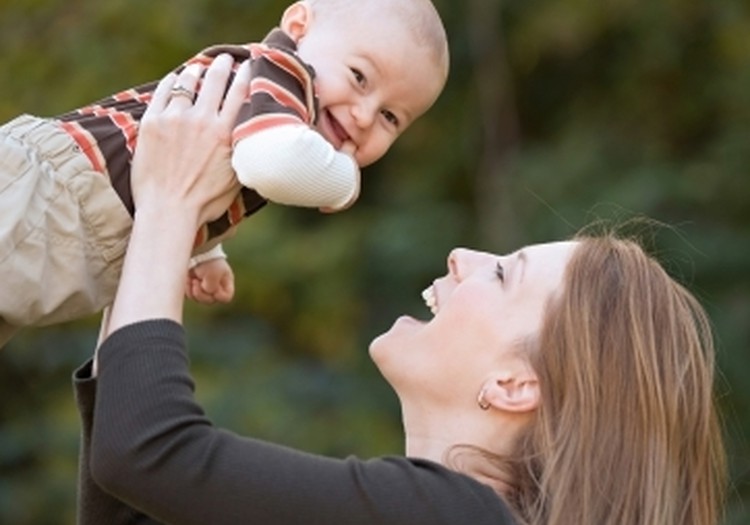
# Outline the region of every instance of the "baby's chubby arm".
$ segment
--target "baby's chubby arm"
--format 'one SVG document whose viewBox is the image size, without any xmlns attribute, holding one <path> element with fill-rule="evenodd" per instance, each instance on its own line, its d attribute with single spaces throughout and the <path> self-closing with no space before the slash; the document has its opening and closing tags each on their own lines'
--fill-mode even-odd
<svg viewBox="0 0 750 525">
<path fill-rule="evenodd" d="M 359 195 L 360 187 L 360 170 L 353 157 L 354 145 L 346 142 L 339 152 L 318 132 L 305 124 L 288 124 L 268 128 L 245 137 L 235 144 L 232 159 L 232 165 L 241 183 L 245 186 L 253 189 L 265 198 L 278 204 L 318 208 L 325 212 L 333 212 L 345 209 L 355 202 Z"/>
</svg>

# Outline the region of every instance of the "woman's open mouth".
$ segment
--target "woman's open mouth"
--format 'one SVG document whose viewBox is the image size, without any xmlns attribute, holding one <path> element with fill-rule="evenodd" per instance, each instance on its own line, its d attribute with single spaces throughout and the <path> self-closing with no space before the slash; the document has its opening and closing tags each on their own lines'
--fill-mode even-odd
<svg viewBox="0 0 750 525">
<path fill-rule="evenodd" d="M 421 294 L 424 301 L 426 305 L 430 310 L 433 315 L 436 315 L 439 310 L 437 302 L 437 297 L 435 292 L 434 285 L 430 285 Z"/>
</svg>

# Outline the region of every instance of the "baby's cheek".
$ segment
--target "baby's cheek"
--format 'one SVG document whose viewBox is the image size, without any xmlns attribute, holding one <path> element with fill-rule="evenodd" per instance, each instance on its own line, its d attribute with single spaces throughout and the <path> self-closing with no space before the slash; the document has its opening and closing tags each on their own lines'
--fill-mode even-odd
<svg viewBox="0 0 750 525">
<path fill-rule="evenodd" d="M 375 145 L 370 145 L 360 148 L 357 152 L 357 156 L 355 157 L 361 168 L 374 163 L 385 156 L 393 143 L 393 141 L 388 142 Z"/>
</svg>

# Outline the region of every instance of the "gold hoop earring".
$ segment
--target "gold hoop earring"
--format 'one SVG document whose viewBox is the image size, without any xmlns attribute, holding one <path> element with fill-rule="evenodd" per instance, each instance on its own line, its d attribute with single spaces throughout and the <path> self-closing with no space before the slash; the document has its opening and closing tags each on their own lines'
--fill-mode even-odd
<svg viewBox="0 0 750 525">
<path fill-rule="evenodd" d="M 484 411 L 488 410 L 490 408 L 491 404 L 485 399 L 486 391 L 486 387 L 483 387 L 480 392 L 477 398 L 477 403 L 480 409 Z"/>
</svg>

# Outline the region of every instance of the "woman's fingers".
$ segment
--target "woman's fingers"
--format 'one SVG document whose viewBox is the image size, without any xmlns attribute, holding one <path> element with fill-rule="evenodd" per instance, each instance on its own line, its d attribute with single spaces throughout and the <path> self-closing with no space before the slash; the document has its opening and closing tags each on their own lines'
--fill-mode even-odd
<svg viewBox="0 0 750 525">
<path fill-rule="evenodd" d="M 227 54 L 221 54 L 213 60 L 206 72 L 200 90 L 200 92 L 195 102 L 195 106 L 198 110 L 213 114 L 218 113 L 227 85 L 232 69 L 233 64 L 233 60 L 231 56 Z"/>
<path fill-rule="evenodd" d="M 206 114 L 219 114 L 223 126 L 233 126 L 240 108 L 246 100 L 249 87 L 250 73 L 249 61 L 242 62 L 227 90 L 227 85 L 234 62 L 230 55 L 222 54 L 215 58 L 206 71 L 199 91 L 196 95 L 203 71 L 203 67 L 197 64 L 191 64 L 178 75 L 170 73 L 159 82 L 148 108 L 145 117 L 161 113 L 168 109 L 183 112 L 193 108 Z"/>
<path fill-rule="evenodd" d="M 185 67 L 180 74 L 170 73 L 163 78 L 158 84 L 149 103 L 146 111 L 144 115 L 144 120 L 148 120 L 163 112 L 169 107 L 173 107 L 177 104 L 184 108 L 192 106 L 192 102 L 199 80 L 203 67 L 197 64 Z"/>
<path fill-rule="evenodd" d="M 227 83 L 232 70 L 233 60 L 228 54 L 216 58 L 204 73 L 202 66 L 188 66 L 178 75 L 168 74 L 158 85 L 141 124 L 131 175 L 131 185 L 137 208 L 163 205 L 168 202 L 191 209 L 200 223 L 219 217 L 228 207 L 240 188 L 231 166 L 231 135 L 239 109 L 247 94 L 247 66 L 238 70 L 238 80 L 227 89 Z M 197 98 L 192 95 L 198 87 L 202 83 Z M 223 102 L 225 92 L 230 98 Z"/>
<path fill-rule="evenodd" d="M 168 108 L 178 108 L 183 109 L 192 107 L 196 92 L 198 88 L 199 81 L 204 68 L 199 64 L 195 63 L 189 65 L 182 70 L 177 77 L 176 81 L 172 86 L 170 90 L 170 99 Z"/>
<path fill-rule="evenodd" d="M 170 73 L 163 78 L 158 84 L 154 92 L 151 100 L 144 115 L 144 117 L 163 111 L 169 102 L 170 98 L 170 91 L 172 87 L 176 82 L 177 76 L 175 73 Z"/>
<path fill-rule="evenodd" d="M 227 85 L 234 61 L 230 55 L 220 55 L 213 62 L 207 71 L 197 99 L 195 104 L 196 110 L 219 116 L 220 125 L 228 129 L 233 128 L 240 109 L 247 99 L 250 79 L 250 63 L 247 59 L 238 67 L 228 89 Z"/>
<path fill-rule="evenodd" d="M 242 105 L 246 102 L 249 90 L 250 76 L 250 61 L 246 60 L 240 65 L 230 86 L 226 93 L 220 112 L 220 118 L 225 126 L 234 126 L 237 116 Z"/>
</svg>

